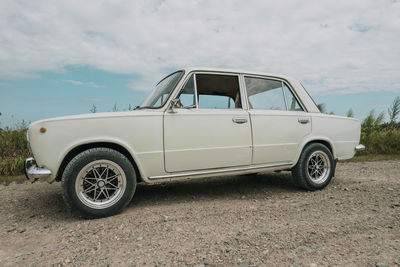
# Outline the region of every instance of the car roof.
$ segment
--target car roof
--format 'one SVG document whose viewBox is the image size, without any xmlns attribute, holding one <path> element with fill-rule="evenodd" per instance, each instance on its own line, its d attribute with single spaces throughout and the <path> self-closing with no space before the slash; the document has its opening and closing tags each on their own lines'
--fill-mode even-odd
<svg viewBox="0 0 400 267">
<path fill-rule="evenodd" d="M 182 69 L 186 71 L 187 72 L 197 71 L 214 72 L 237 73 L 244 74 L 274 77 L 281 78 L 288 80 L 293 80 L 294 78 L 289 76 L 280 74 L 264 72 L 256 71 L 252 71 L 240 69 L 219 68 L 206 67 L 187 67 Z"/>
</svg>

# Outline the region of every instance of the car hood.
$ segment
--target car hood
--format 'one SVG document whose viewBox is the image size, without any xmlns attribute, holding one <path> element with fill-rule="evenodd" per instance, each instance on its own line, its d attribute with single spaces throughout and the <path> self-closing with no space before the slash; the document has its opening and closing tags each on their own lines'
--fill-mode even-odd
<svg viewBox="0 0 400 267">
<path fill-rule="evenodd" d="M 118 112 L 112 112 L 94 113 L 74 115 L 58 117 L 51 118 L 42 120 L 36 121 L 31 124 L 31 126 L 37 124 L 45 124 L 54 122 L 74 120 L 87 120 L 105 118 L 131 117 L 151 116 L 160 115 L 163 113 L 159 110 L 155 110 L 147 109 L 145 110 L 137 110 Z"/>
</svg>

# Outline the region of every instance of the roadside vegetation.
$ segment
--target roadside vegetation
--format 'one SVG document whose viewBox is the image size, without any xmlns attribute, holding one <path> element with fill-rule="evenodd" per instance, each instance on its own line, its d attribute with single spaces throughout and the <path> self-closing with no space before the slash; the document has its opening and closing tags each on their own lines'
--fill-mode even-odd
<svg viewBox="0 0 400 267">
<path fill-rule="evenodd" d="M 5 176 L 18 175 L 23 174 L 23 170 L 24 160 L 30 155 L 29 151 L 27 147 L 26 134 L 27 123 L 23 121 L 12 128 L 8 128 L 8 127 L 4 129 L 0 128 L 0 176 Z"/>
<path fill-rule="evenodd" d="M 376 114 L 373 109 L 369 114 L 362 122 L 361 138 L 360 142 L 366 146 L 366 150 L 357 154 L 351 161 L 364 161 L 377 160 L 400 159 L 400 124 L 399 120 L 400 114 L 400 97 L 397 96 L 387 111 L 388 119 L 385 123 L 385 113 Z M 0 128 L 0 176 L 5 177 L 9 180 L 13 180 L 11 176 L 22 175 L 24 162 L 25 158 L 29 157 L 30 153 L 27 147 L 26 134 L 26 130 L 28 126 L 27 122 L 23 121 L 11 127 Z M 325 104 L 318 104 L 321 112 L 332 114 L 334 112 L 325 112 Z M 354 116 L 353 109 L 349 109 L 347 113 L 348 118 Z M 93 113 L 97 112 L 97 108 L 93 105 L 90 110 Z M 113 111 L 119 111 L 116 103 L 113 108 Z M 133 106 L 129 106 L 128 110 L 132 110 Z M 3 178 L 0 182 L 5 180 Z"/>
</svg>

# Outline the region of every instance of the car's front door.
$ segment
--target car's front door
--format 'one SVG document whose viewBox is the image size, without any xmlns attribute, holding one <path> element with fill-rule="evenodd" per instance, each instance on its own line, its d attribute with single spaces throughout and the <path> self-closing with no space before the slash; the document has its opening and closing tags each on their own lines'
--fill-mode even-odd
<svg viewBox="0 0 400 267">
<path fill-rule="evenodd" d="M 294 162 L 298 148 L 305 136 L 311 133 L 311 117 L 304 111 L 295 95 L 286 83 L 278 79 L 258 77 L 252 77 L 246 76 L 244 77 L 248 99 L 249 110 L 252 122 L 253 144 L 253 164 L 290 164 Z"/>
<path fill-rule="evenodd" d="M 179 100 L 177 107 L 164 113 L 164 140 L 165 168 L 167 172 L 179 172 L 251 165 L 252 153 L 251 126 L 248 112 L 242 109 L 242 100 L 238 75 L 207 73 L 198 73 L 190 75 L 178 96 Z"/>
</svg>

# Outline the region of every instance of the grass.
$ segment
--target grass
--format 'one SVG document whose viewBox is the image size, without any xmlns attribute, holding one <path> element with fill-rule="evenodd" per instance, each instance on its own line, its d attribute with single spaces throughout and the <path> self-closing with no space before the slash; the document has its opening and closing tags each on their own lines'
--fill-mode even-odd
<svg viewBox="0 0 400 267">
<path fill-rule="evenodd" d="M 23 174 L 24 160 L 31 154 L 27 148 L 26 133 L 26 129 L 4 130 L 0 129 L 0 176 L 12 176 L 19 175 Z"/>
</svg>

